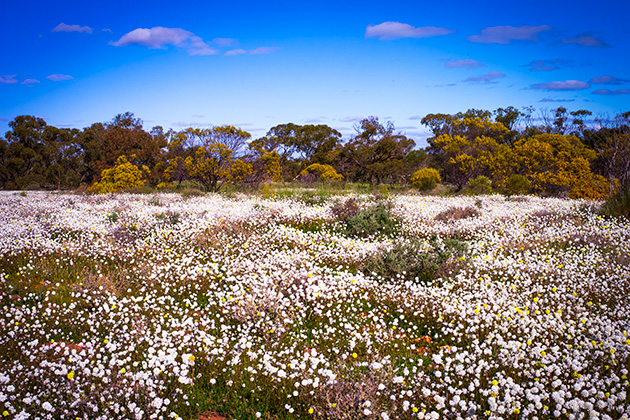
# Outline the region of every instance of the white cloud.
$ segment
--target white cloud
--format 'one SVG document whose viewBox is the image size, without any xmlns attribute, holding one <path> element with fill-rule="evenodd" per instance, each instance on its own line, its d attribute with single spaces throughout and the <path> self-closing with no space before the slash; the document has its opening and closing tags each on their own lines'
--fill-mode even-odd
<svg viewBox="0 0 630 420">
<path fill-rule="evenodd" d="M 495 44 L 509 44 L 512 40 L 539 41 L 539 33 L 552 29 L 549 25 L 533 26 L 524 25 L 519 27 L 509 26 L 495 26 L 482 29 L 480 34 L 469 36 L 467 39 L 472 42 L 478 43 Z"/>
<path fill-rule="evenodd" d="M 417 115 L 415 115 L 410 117 L 409 116 L 408 120 L 420 120 L 422 119 L 421 116 Z"/>
<path fill-rule="evenodd" d="M 264 54 L 269 54 L 278 50 L 279 50 L 279 47 L 260 47 L 249 51 L 249 54 L 255 55 Z"/>
<path fill-rule="evenodd" d="M 15 79 L 17 75 L 18 74 L 13 74 L 15 75 L 8 75 L 0 76 L 0 83 L 3 84 L 14 84 L 18 82 L 19 81 Z"/>
<path fill-rule="evenodd" d="M 36 79 L 27 79 L 23 81 L 22 84 L 29 85 L 36 84 L 40 83 L 40 81 Z"/>
<path fill-rule="evenodd" d="M 481 62 L 475 60 L 469 59 L 463 59 L 465 60 L 449 61 L 444 65 L 448 68 L 456 68 L 461 67 L 468 68 L 472 68 L 484 66 Z"/>
<path fill-rule="evenodd" d="M 134 44 L 142 45 L 151 49 L 166 49 L 168 45 L 185 48 L 188 50 L 189 55 L 213 55 L 219 52 L 215 49 L 210 47 L 203 39 L 188 31 L 178 28 L 152 27 L 154 28 L 138 28 L 124 35 L 117 42 L 112 42 L 111 45 L 122 47 Z"/>
<path fill-rule="evenodd" d="M 93 32 L 93 28 L 86 26 L 72 25 L 68 25 L 64 23 L 61 23 L 51 30 L 54 32 L 77 32 L 82 33 L 84 32 L 90 34 Z"/>
<path fill-rule="evenodd" d="M 59 74 L 54 74 L 47 76 L 46 79 L 56 82 L 60 81 L 64 81 L 73 79 L 73 77 L 69 75 Z"/>
<path fill-rule="evenodd" d="M 496 80 L 505 77 L 506 75 L 500 72 L 496 71 L 492 71 L 486 74 L 478 76 L 472 76 L 464 80 L 464 82 L 475 83 L 482 83 L 484 84 L 497 83 Z"/>
<path fill-rule="evenodd" d="M 224 56 L 233 56 L 247 54 L 247 51 L 243 49 L 236 49 L 225 52 Z"/>
<path fill-rule="evenodd" d="M 391 40 L 401 38 L 425 38 L 451 34 L 455 32 L 454 30 L 438 27 L 429 26 L 423 27 L 416 27 L 404 23 L 388 21 L 377 25 L 368 25 L 365 32 L 365 38 L 376 38 L 382 40 Z"/>
<path fill-rule="evenodd" d="M 590 84 L 582 81 L 574 80 L 568 80 L 564 81 L 555 81 L 543 83 L 535 84 L 531 86 L 532 89 L 536 89 L 552 91 L 570 91 L 586 89 L 590 87 Z"/>
</svg>

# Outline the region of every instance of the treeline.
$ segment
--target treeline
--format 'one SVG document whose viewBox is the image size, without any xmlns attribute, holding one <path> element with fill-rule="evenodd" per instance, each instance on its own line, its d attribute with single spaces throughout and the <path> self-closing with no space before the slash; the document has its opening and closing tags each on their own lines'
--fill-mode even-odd
<svg viewBox="0 0 630 420">
<path fill-rule="evenodd" d="M 250 133 L 233 126 L 190 128 L 177 132 L 157 127 L 145 132 L 141 120 L 130 113 L 120 114 L 108 123 L 96 123 L 82 130 L 59 128 L 47 124 L 43 119 L 31 116 L 19 116 L 9 123 L 10 129 L 0 141 L 0 189 L 70 189 L 85 188 L 93 191 L 106 192 L 145 185 L 160 188 L 169 188 L 187 181 L 195 181 L 204 189 L 215 192 L 228 183 L 255 185 L 268 181 L 311 181 L 404 184 L 411 183 L 421 188 L 432 187 L 436 181 L 450 184 L 459 189 L 476 188 L 481 190 L 591 198 L 604 198 L 616 192 L 630 190 L 630 111 L 609 119 L 595 119 L 595 124 L 586 124 L 591 112 L 583 110 L 571 112 L 563 107 L 533 116 L 533 110 L 508 107 L 490 111 L 473 109 L 455 114 L 428 114 L 421 122 L 433 132 L 425 149 L 416 149 L 414 141 L 398 131 L 391 122 L 383 123 L 374 117 L 365 118 L 355 126 L 356 134 L 344 142 L 341 133 L 326 125 L 283 124 L 271 128 L 264 137 L 252 139 Z"/>
</svg>

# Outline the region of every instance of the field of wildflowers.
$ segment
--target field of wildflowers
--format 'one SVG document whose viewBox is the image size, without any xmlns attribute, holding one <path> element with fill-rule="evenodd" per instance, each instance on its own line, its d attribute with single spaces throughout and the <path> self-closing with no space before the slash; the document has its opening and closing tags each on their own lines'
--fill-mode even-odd
<svg viewBox="0 0 630 420">
<path fill-rule="evenodd" d="M 598 216 L 596 202 L 519 196 L 437 197 L 398 195 L 384 199 L 366 195 L 338 196 L 320 200 L 210 195 L 184 198 L 176 194 L 136 195 L 89 195 L 1 192 L 0 199 L 0 417 L 10 419 L 197 419 L 203 412 L 217 412 L 227 419 L 294 419 L 582 418 L 627 419 L 630 415 L 630 225 L 627 220 Z"/>
</svg>

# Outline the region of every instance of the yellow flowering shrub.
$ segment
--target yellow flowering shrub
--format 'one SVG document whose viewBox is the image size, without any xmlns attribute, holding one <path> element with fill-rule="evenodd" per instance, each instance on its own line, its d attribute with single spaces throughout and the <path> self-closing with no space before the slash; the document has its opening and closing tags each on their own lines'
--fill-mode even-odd
<svg viewBox="0 0 630 420">
<path fill-rule="evenodd" d="M 144 186 L 147 177 L 150 173 L 149 169 L 144 165 L 141 169 L 129 161 L 126 155 L 118 156 L 115 167 L 101 171 L 101 180 L 91 186 L 88 191 L 103 193 L 108 193 L 126 189 Z M 136 157 L 132 155 L 131 158 Z"/>
<path fill-rule="evenodd" d="M 315 172 L 320 174 L 320 179 L 323 181 L 341 181 L 344 177 L 336 171 L 332 166 L 324 164 L 317 164 L 317 163 L 309 166 L 300 173 L 301 176 L 306 176 L 311 173 Z"/>
<path fill-rule="evenodd" d="M 410 181 L 413 186 L 421 190 L 427 190 L 431 189 L 441 182 L 441 178 L 439 173 L 436 169 L 430 168 L 422 168 L 412 174 Z"/>
</svg>

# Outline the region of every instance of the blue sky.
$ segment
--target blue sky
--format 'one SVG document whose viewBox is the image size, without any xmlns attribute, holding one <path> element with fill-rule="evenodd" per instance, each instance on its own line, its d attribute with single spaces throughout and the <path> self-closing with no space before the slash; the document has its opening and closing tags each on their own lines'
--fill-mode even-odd
<svg viewBox="0 0 630 420">
<path fill-rule="evenodd" d="M 350 136 L 358 119 L 372 115 L 391 121 L 421 146 L 428 134 L 418 119 L 429 113 L 453 113 L 471 108 L 494 109 L 511 105 L 518 107 L 588 109 L 599 115 L 630 111 L 630 27 L 627 23 L 630 1 L 538 1 L 520 2 L 420 1 L 392 2 L 322 0 L 305 2 L 286 1 L 182 2 L 64 1 L 60 2 L 4 3 L 0 70 L 0 132 L 8 131 L 8 121 L 20 114 L 37 115 L 56 126 L 84 128 L 92 123 L 108 121 L 121 112 L 130 111 L 145 121 L 145 130 L 157 125 L 178 130 L 190 126 L 237 125 L 259 138 L 271 127 L 280 123 L 327 124 Z"/>
</svg>

